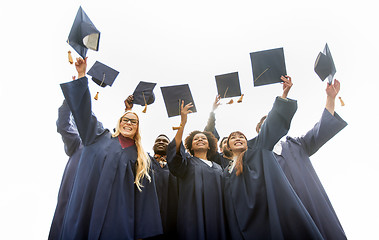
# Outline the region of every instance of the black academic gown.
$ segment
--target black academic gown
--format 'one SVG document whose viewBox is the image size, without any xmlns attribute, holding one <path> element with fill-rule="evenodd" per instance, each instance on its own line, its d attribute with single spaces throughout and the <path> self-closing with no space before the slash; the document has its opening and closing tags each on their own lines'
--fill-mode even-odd
<svg viewBox="0 0 379 240">
<path fill-rule="evenodd" d="M 176 144 L 174 139 L 168 146 L 167 155 L 167 159 L 170 171 L 178 180 L 179 192 L 177 226 L 179 239 L 200 240 L 206 239 L 210 240 L 217 239 L 226 239 L 226 230 L 223 207 L 223 199 L 221 186 L 222 182 L 222 167 L 213 161 L 211 167 L 198 158 L 190 156 L 185 150 L 182 143 L 180 147 L 180 153 L 176 155 Z"/>
<path fill-rule="evenodd" d="M 65 152 L 69 157 L 68 161 L 65 168 L 62 178 L 60 187 L 58 195 L 57 203 L 48 238 L 52 240 L 59 239 L 60 234 L 63 220 L 66 209 L 67 203 L 70 197 L 76 171 L 82 151 L 83 147 L 78 131 L 74 123 L 70 120 L 71 112 L 65 100 L 62 105 L 58 110 L 58 118 L 56 123 L 57 127 L 57 132 L 61 134 L 64 145 Z"/>
<path fill-rule="evenodd" d="M 154 181 L 150 182 L 144 177 L 142 192 L 139 192 L 134 183 L 135 177 L 135 166 L 137 158 L 137 150 L 135 145 L 122 149 L 118 138 L 113 138 L 108 130 L 101 127 L 91 111 L 91 99 L 88 87 L 88 79 L 84 77 L 61 85 L 62 90 L 73 115 L 84 146 L 75 179 L 70 200 L 68 204 L 62 228 L 61 239 L 136 239 L 154 236 L 162 233 L 162 226 L 159 211 L 158 201 Z"/>
<path fill-rule="evenodd" d="M 245 153 L 243 159 L 243 173 L 237 177 L 235 168 L 230 174 L 226 168 L 224 171 L 224 186 L 225 208 L 231 239 L 272 239 L 276 240 L 285 239 L 323 239 L 315 224 L 290 185 L 277 161 L 274 156 L 272 150 L 276 142 L 287 133 L 293 116 L 297 109 L 297 102 L 289 99 L 283 99 L 278 97 L 275 102 L 270 112 L 257 137 L 248 141 L 248 149 Z"/>
<path fill-rule="evenodd" d="M 319 230 L 325 239 L 337 240 L 340 239 L 346 239 L 346 236 L 336 214 L 324 188 L 323 187 L 311 162 L 309 157 L 313 155 L 321 147 L 348 124 L 335 112 L 333 116 L 328 110 L 324 109 L 321 119 L 311 130 L 301 137 L 294 138 L 287 136 L 286 140 L 281 142 L 281 155 L 275 154 L 276 157 L 290 183 L 313 219 Z"/>
<path fill-rule="evenodd" d="M 163 234 L 159 236 L 150 239 L 177 239 L 177 230 L 176 226 L 177 222 L 178 195 L 178 186 L 176 177 L 170 172 L 167 164 L 162 168 L 158 162 L 154 157 L 150 157 L 151 159 L 151 165 L 154 175 L 155 182 L 159 203 L 162 222 L 163 230 Z"/>
</svg>

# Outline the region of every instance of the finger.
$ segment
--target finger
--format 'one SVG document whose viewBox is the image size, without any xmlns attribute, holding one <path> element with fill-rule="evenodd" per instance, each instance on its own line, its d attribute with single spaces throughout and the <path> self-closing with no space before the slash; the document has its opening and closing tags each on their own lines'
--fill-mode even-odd
<svg viewBox="0 0 379 240">
<path fill-rule="evenodd" d="M 187 109 L 189 109 L 193 107 L 193 105 L 191 104 L 189 104 L 184 107 Z"/>
<path fill-rule="evenodd" d="M 289 82 L 290 81 L 286 78 L 282 76 L 281 79 L 283 82 L 283 83 L 288 84 Z"/>
</svg>

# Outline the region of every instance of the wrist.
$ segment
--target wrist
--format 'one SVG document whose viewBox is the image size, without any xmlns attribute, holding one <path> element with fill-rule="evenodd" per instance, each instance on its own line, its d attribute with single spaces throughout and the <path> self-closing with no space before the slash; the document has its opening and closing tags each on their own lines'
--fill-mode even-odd
<svg viewBox="0 0 379 240">
<path fill-rule="evenodd" d="M 85 75 L 85 72 L 78 72 L 78 79 L 84 77 L 85 77 L 86 73 Z"/>
</svg>

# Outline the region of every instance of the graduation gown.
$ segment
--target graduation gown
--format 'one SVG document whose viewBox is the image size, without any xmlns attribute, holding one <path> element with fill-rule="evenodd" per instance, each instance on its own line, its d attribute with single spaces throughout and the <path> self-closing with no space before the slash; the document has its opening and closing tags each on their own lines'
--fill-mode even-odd
<svg viewBox="0 0 379 240">
<path fill-rule="evenodd" d="M 191 156 L 186 152 L 182 143 L 180 147 L 180 153 L 176 154 L 176 144 L 174 139 L 168 146 L 167 153 L 167 160 L 170 172 L 177 177 L 179 188 L 178 213 L 177 218 L 177 226 L 179 239 L 195 239 L 199 240 L 206 239 L 226 239 L 226 230 L 223 207 L 223 200 L 221 184 L 222 184 L 222 167 L 213 161 L 211 167 L 198 158 Z"/>
<path fill-rule="evenodd" d="M 178 195 L 178 186 L 176 177 L 170 172 L 167 164 L 162 168 L 159 163 L 154 157 L 150 157 L 151 159 L 151 165 L 154 175 L 155 183 L 158 197 L 163 230 L 163 235 L 151 238 L 152 239 L 177 239 L 177 231 L 176 227 L 177 221 Z"/>
<path fill-rule="evenodd" d="M 82 151 L 83 147 L 78 131 L 75 125 L 71 120 L 71 112 L 65 100 L 62 105 L 58 110 L 58 118 L 56 122 L 57 128 L 57 132 L 61 134 L 64 145 L 65 152 L 69 157 L 68 161 L 65 168 L 62 178 L 60 187 L 58 195 L 57 203 L 55 211 L 50 230 L 48 239 L 59 239 L 60 234 L 63 220 L 66 209 L 67 203 L 69 201 L 76 171 Z"/>
<path fill-rule="evenodd" d="M 134 183 L 135 177 L 135 168 L 137 157 L 137 150 L 135 145 L 122 149 L 118 138 L 112 138 L 111 133 L 101 126 L 91 111 L 91 99 L 88 87 L 88 79 L 84 77 L 61 85 L 62 90 L 73 115 L 84 146 L 75 179 L 70 200 L 68 204 L 62 227 L 61 239 L 139 239 L 161 234 L 162 228 L 156 191 L 154 181 L 150 182 L 144 177 L 142 192 L 139 192 Z"/>
<path fill-rule="evenodd" d="M 283 99 L 278 97 L 275 102 L 270 112 L 257 137 L 248 141 L 248 148 L 243 157 L 243 173 L 237 177 L 235 168 L 230 174 L 225 168 L 224 173 L 224 188 L 225 208 L 231 239 L 273 239 L 277 240 L 284 239 L 323 239 L 315 224 L 290 185 L 283 172 L 272 151 L 275 144 L 279 139 L 287 133 L 293 116 L 297 109 L 297 102 L 293 100 Z"/>
<path fill-rule="evenodd" d="M 312 164 L 309 157 L 318 151 L 318 149 L 345 127 L 347 124 L 337 113 L 331 114 L 328 110 L 324 109 L 322 116 L 319 122 L 309 131 L 305 135 L 301 137 L 294 138 L 287 136 L 286 140 L 281 142 L 282 151 L 280 155 L 275 154 L 276 157 L 290 183 L 313 219 L 319 230 L 325 239 L 346 239 L 346 236 L 335 212 L 325 190 L 322 185 Z"/>
</svg>

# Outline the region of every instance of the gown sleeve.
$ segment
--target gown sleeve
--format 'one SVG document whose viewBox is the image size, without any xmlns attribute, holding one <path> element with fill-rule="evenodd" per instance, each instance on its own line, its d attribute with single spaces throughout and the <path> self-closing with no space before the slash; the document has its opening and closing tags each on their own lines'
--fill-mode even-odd
<svg viewBox="0 0 379 240">
<path fill-rule="evenodd" d="M 334 116 L 326 109 L 324 109 L 322 116 L 319 122 L 315 124 L 315 126 L 302 137 L 296 139 L 301 145 L 307 154 L 310 156 L 317 152 L 322 146 L 339 132 L 348 125 L 335 111 Z"/>
<path fill-rule="evenodd" d="M 287 134 L 293 117 L 297 109 L 297 101 L 290 99 L 284 99 L 280 97 L 277 97 L 272 108 L 267 117 L 258 135 L 257 139 L 257 143 L 261 145 L 262 148 L 266 149 L 271 151 L 276 143 L 285 135 Z"/>
<path fill-rule="evenodd" d="M 204 131 L 207 131 L 212 133 L 216 138 L 218 141 L 220 138 L 220 137 L 215 127 L 215 121 L 216 121 L 215 117 L 215 113 L 213 112 L 211 112 L 207 122 L 206 128 L 205 126 Z"/>
<path fill-rule="evenodd" d="M 70 157 L 75 153 L 80 146 L 81 144 L 81 140 L 77 129 L 75 123 L 71 121 L 71 112 L 68 105 L 66 101 L 64 100 L 62 105 L 58 110 L 58 118 L 56 122 L 57 127 L 57 131 L 60 135 L 61 134 L 64 145 L 64 147 L 66 154 Z"/>
<path fill-rule="evenodd" d="M 169 169 L 169 170 L 174 176 L 179 177 L 184 177 L 186 173 L 188 166 L 188 155 L 185 151 L 185 149 L 182 143 L 181 142 L 180 148 L 180 152 L 176 154 L 176 146 L 175 139 L 173 139 L 169 144 L 167 150 L 167 162 Z"/>
<path fill-rule="evenodd" d="M 86 146 L 91 144 L 96 141 L 96 137 L 100 135 L 105 132 L 105 131 L 102 125 L 92 113 L 91 100 L 90 92 L 88 86 L 88 81 L 87 77 L 82 77 L 82 78 L 66 83 L 61 84 L 61 88 L 71 111 L 75 120 L 79 134 L 85 147 Z"/>
</svg>

